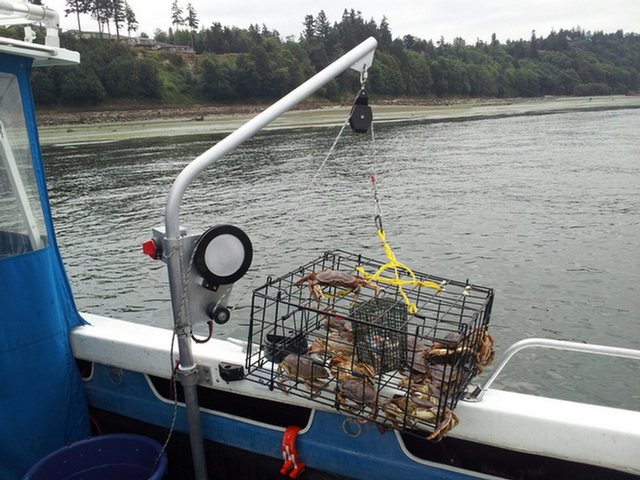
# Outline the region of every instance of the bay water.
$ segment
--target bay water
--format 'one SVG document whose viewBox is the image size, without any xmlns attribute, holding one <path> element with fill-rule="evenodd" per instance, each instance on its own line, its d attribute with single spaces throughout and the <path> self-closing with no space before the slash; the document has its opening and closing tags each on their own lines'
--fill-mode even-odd
<svg viewBox="0 0 640 480">
<path fill-rule="evenodd" d="M 251 302 L 251 287 L 262 285 L 268 276 L 278 277 L 330 250 L 341 249 L 385 261 L 385 252 L 376 233 L 371 175 L 375 174 L 387 239 L 399 260 L 417 271 L 494 288 L 496 293 L 490 330 L 496 341 L 497 358 L 513 343 L 523 338 L 540 337 L 640 349 L 640 109 L 486 119 L 460 122 L 375 125 L 374 138 L 345 131 L 331 155 L 326 157 L 340 128 L 296 129 L 258 134 L 198 177 L 184 195 L 179 222 L 192 234 L 226 222 L 242 228 L 253 241 L 254 259 L 250 273 L 236 284 L 229 304 L 239 303 L 229 324 L 215 329 L 215 336 L 245 338 Z M 43 148 L 57 238 L 80 311 L 167 328 L 172 324 L 166 265 L 142 254 L 141 243 L 151 237 L 151 228 L 164 225 L 164 205 L 171 185 L 182 168 L 223 137 L 202 135 L 86 144 L 61 143 Z M 496 388 L 640 410 L 640 363 L 629 360 L 545 350 L 528 350 L 514 357 L 496 383 Z"/>
</svg>

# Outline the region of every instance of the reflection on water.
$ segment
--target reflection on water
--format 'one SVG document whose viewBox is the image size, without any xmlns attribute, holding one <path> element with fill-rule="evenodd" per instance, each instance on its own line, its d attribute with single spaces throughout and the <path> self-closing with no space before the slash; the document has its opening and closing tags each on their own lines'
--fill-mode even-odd
<svg viewBox="0 0 640 480">
<path fill-rule="evenodd" d="M 375 143 L 377 179 L 387 237 L 399 260 L 420 271 L 492 287 L 497 291 L 491 329 L 497 341 L 498 356 L 512 343 L 525 337 L 544 337 L 640 349 L 638 322 L 640 273 L 640 161 L 640 110 L 625 110 L 486 120 L 456 123 L 377 126 Z M 107 144 L 46 147 L 44 151 L 53 212 L 60 245 L 80 310 L 168 328 L 172 325 L 165 265 L 142 255 L 141 243 L 149 238 L 153 227 L 163 225 L 164 203 L 173 180 L 188 162 L 211 146 L 218 138 L 158 139 Z M 220 222 L 238 225 L 250 235 L 255 251 L 251 274 L 236 284 L 231 302 L 235 304 L 305 190 L 337 134 L 337 129 L 260 134 L 196 179 L 183 198 L 180 223 L 194 234 Z M 339 248 L 383 260 L 384 254 L 374 227 L 370 176 L 374 164 L 370 137 L 346 133 L 280 242 L 276 245 L 255 285 L 260 285 L 268 275 L 279 276 L 318 256 L 321 252 Z M 547 393 L 607 403 L 613 394 L 617 405 L 640 409 L 636 362 L 537 351 L 520 355 L 499 379 L 500 385 L 517 391 Z M 251 299 L 248 294 L 226 328 L 217 327 L 216 334 L 243 336 Z"/>
</svg>

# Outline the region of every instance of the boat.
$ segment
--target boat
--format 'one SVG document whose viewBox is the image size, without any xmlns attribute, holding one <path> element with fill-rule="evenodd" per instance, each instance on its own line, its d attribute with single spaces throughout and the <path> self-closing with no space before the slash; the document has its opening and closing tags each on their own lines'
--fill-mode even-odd
<svg viewBox="0 0 640 480">
<path fill-rule="evenodd" d="M 235 225 L 217 225 L 194 234 L 179 226 L 179 212 L 183 193 L 198 174 L 340 73 L 350 68 L 360 71 L 362 84 L 348 122 L 355 131 L 367 131 L 372 115 L 364 87 L 377 43 L 368 39 L 190 163 L 175 181 L 166 201 L 165 225 L 154 228 L 142 250 L 154 260 L 167 263 L 175 328 L 170 330 L 77 311 L 55 235 L 29 79 L 31 67 L 77 65 L 80 55 L 59 47 L 56 13 L 47 7 L 22 3 L 0 2 L 0 24 L 46 23 L 46 44 L 0 38 L 0 172 L 2 211 L 0 226 L 1 389 L 0 479 L 18 479 L 52 452 L 96 434 L 129 432 L 157 440 L 169 455 L 168 478 L 312 478 L 396 479 L 403 478 L 465 479 L 512 478 L 636 478 L 640 473 L 640 412 L 493 389 L 492 384 L 512 356 L 525 349 L 538 348 L 640 359 L 640 350 L 531 338 L 513 344 L 496 363 L 489 329 L 494 295 L 492 288 L 418 272 L 399 262 L 385 239 L 380 213 L 374 218 L 388 259 L 383 261 L 340 250 L 329 251 L 294 270 L 267 280 L 253 292 L 247 340 L 202 338 L 193 334 L 193 325 L 234 322 L 237 311 L 229 305 L 233 284 L 249 271 L 253 255 L 252 241 Z"/>
</svg>

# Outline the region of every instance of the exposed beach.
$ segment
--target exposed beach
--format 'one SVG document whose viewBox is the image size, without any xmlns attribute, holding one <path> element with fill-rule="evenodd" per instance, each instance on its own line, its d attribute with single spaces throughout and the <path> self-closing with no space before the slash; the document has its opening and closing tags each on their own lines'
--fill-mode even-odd
<svg viewBox="0 0 640 480">
<path fill-rule="evenodd" d="M 110 112 L 39 113 L 40 140 L 43 145 L 110 141 L 143 138 L 230 133 L 254 117 L 265 107 L 211 108 L 193 107 L 177 109 L 156 108 L 147 110 Z M 551 97 L 528 99 L 472 99 L 464 101 L 414 104 L 408 101 L 387 101 L 377 106 L 375 101 L 371 102 L 375 123 L 406 122 L 442 122 L 499 117 L 551 114 L 580 110 L 584 111 L 629 108 L 640 108 L 640 96 L 603 96 L 599 97 Z M 288 112 L 267 126 L 267 130 L 334 126 L 342 124 L 349 114 L 351 106 L 335 106 L 314 108 L 304 107 Z"/>
</svg>

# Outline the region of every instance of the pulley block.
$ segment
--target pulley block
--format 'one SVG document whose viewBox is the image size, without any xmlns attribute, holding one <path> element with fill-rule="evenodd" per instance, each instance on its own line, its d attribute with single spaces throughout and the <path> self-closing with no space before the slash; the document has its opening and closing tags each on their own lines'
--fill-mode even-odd
<svg viewBox="0 0 640 480">
<path fill-rule="evenodd" d="M 368 103 L 368 96 L 364 88 L 358 92 L 350 113 L 349 120 L 350 125 L 353 131 L 357 133 L 366 133 L 370 127 L 373 119 L 372 110 Z"/>
</svg>

